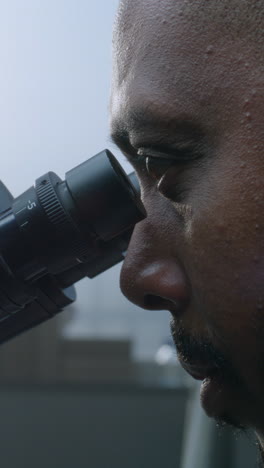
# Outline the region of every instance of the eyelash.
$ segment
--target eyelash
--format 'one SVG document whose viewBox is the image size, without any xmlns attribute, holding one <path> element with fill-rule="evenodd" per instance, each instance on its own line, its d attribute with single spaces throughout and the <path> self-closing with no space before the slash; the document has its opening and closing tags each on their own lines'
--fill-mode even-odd
<svg viewBox="0 0 264 468">
<path fill-rule="evenodd" d="M 142 148 L 134 148 L 133 162 L 135 163 L 135 168 L 140 171 L 143 169 L 142 175 L 147 174 L 154 182 L 158 191 L 163 196 L 178 206 L 185 206 L 185 202 L 188 196 L 191 186 L 188 181 L 189 177 L 186 172 L 189 168 L 197 168 L 197 161 L 205 157 L 205 153 L 201 150 L 191 148 L 182 150 L 169 151 L 163 152 L 149 148 Z"/>
<path fill-rule="evenodd" d="M 174 157 L 169 157 L 162 154 L 162 156 L 157 156 L 162 153 L 155 151 L 155 156 L 150 154 L 153 150 L 142 148 L 138 148 L 134 159 L 139 165 L 143 165 L 147 171 L 147 173 L 153 177 L 158 180 L 164 175 L 169 168 L 178 166 L 179 167 L 187 166 L 189 164 L 199 157 L 200 155 L 185 151 L 177 152 L 176 150 Z"/>
</svg>

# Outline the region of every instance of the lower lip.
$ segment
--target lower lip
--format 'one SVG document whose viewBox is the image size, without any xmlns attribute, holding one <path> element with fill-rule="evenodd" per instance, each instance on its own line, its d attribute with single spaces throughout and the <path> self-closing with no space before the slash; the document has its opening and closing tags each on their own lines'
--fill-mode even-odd
<svg viewBox="0 0 264 468">
<path fill-rule="evenodd" d="M 217 418 L 222 414 L 220 413 L 225 413 L 228 397 L 228 385 L 219 374 L 216 374 L 203 380 L 200 392 L 201 404 L 208 416 Z"/>
</svg>

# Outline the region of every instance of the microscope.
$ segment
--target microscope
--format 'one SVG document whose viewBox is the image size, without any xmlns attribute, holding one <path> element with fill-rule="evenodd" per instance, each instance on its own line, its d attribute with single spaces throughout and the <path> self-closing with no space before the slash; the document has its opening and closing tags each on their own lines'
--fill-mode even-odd
<svg viewBox="0 0 264 468">
<path fill-rule="evenodd" d="M 0 344 L 54 316 L 76 299 L 74 284 L 85 277 L 92 278 L 123 260 L 135 224 L 145 218 L 146 214 L 140 199 L 138 182 L 134 172 L 128 177 L 110 150 L 105 150 L 65 173 L 65 180 L 61 180 L 55 173 L 49 172 L 36 180 L 35 184 L 15 199 L 1 181 L 0 184 Z"/>
</svg>

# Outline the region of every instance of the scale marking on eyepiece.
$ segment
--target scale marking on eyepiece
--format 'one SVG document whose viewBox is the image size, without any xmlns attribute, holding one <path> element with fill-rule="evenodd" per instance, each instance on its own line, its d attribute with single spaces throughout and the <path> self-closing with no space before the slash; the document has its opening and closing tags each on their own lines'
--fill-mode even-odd
<svg viewBox="0 0 264 468">
<path fill-rule="evenodd" d="M 27 209 L 30 210 L 34 209 L 36 206 L 36 202 L 31 202 L 31 200 L 28 200 Z"/>
<path fill-rule="evenodd" d="M 27 208 L 28 207 L 24 207 L 15 213 L 16 215 L 26 210 Z"/>
<path fill-rule="evenodd" d="M 29 224 L 29 221 L 27 221 L 22 224 L 19 226 L 22 228 Z"/>
</svg>

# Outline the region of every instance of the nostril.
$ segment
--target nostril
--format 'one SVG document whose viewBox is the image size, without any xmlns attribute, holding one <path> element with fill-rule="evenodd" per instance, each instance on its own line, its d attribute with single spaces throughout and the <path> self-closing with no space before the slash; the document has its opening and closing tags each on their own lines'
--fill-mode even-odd
<svg viewBox="0 0 264 468">
<path fill-rule="evenodd" d="M 155 295 L 149 294 L 148 294 L 144 296 L 144 306 L 148 308 L 150 307 L 151 308 L 155 307 L 155 308 L 161 303 L 162 299 L 161 297 Z"/>
<path fill-rule="evenodd" d="M 168 310 L 175 313 L 179 313 L 181 307 L 179 302 L 156 295 L 150 294 L 146 294 L 144 297 L 144 306 L 146 309 L 159 310 Z"/>
</svg>

